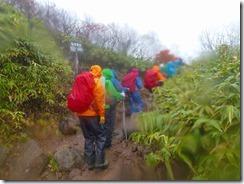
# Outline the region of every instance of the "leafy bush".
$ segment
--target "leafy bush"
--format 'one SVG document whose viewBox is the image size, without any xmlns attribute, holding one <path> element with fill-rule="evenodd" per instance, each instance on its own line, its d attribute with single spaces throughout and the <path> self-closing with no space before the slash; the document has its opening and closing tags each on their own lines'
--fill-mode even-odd
<svg viewBox="0 0 244 184">
<path fill-rule="evenodd" d="M 55 46 L 55 42 L 51 38 L 41 23 L 37 21 L 29 22 L 20 14 L 10 7 L 4 6 L 0 6 L 0 9 L 5 10 L 9 10 L 0 15 L 0 22 L 9 22 L 6 24 L 1 24 L 0 40 L 2 38 L 5 47 L 1 47 L 0 60 L 0 135 L 1 139 L 0 144 L 5 143 L 11 143 L 12 141 L 19 140 L 22 135 L 21 132 L 24 127 L 29 125 L 38 117 L 44 116 L 47 114 L 58 118 L 66 114 L 66 100 L 65 96 L 69 89 L 70 84 L 72 81 L 72 73 L 68 63 L 64 60 Z M 34 36 L 33 30 L 37 34 L 41 32 L 44 37 Z M 48 37 L 49 41 L 45 43 L 42 41 L 47 39 Z M 35 31 L 38 27 L 40 31 Z"/>
</svg>

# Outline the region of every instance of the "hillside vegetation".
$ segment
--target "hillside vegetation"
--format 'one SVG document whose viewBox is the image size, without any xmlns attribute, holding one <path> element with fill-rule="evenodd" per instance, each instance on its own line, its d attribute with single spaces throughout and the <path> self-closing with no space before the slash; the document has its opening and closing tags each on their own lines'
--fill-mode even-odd
<svg viewBox="0 0 244 184">
<path fill-rule="evenodd" d="M 157 89 L 154 94 L 155 111 L 141 114 L 141 132 L 134 133 L 132 136 L 133 140 L 145 146 L 149 147 L 151 151 L 147 158 L 148 164 L 156 164 L 163 163 L 166 165 L 169 179 L 174 179 L 172 171 L 171 164 L 176 160 L 180 160 L 185 162 L 191 170 L 191 174 L 188 179 L 195 180 L 240 180 L 240 143 L 241 139 L 240 112 L 240 66 L 239 49 L 230 48 L 223 44 L 214 55 L 207 57 L 195 62 L 189 67 L 182 68 L 181 74 L 165 82 L 164 86 Z"/>
</svg>

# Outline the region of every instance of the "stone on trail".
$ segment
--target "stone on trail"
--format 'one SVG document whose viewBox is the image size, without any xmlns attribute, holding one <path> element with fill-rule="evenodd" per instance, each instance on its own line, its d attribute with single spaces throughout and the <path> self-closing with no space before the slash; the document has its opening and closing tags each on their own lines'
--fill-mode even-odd
<svg viewBox="0 0 244 184">
<path fill-rule="evenodd" d="M 82 151 L 72 147 L 68 145 L 64 145 L 60 147 L 55 151 L 54 156 L 55 161 L 58 163 L 59 167 L 59 171 L 70 171 L 75 168 L 80 168 L 85 164 L 84 161 L 83 153 Z"/>
<path fill-rule="evenodd" d="M 9 171 L 9 180 L 37 180 L 48 164 L 48 156 L 44 154 L 43 150 L 37 145 L 36 141 L 32 140 L 29 141 L 21 145 L 19 149 L 19 153 L 18 153 L 16 158 L 14 158 L 10 164 Z"/>
</svg>

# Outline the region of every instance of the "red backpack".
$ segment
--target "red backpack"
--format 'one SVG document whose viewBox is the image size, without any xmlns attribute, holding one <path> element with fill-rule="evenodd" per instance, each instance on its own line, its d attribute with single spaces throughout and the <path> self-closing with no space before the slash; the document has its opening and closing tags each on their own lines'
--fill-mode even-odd
<svg viewBox="0 0 244 184">
<path fill-rule="evenodd" d="M 76 76 L 76 77 L 74 81 L 73 86 L 67 97 L 67 108 L 74 112 L 78 112 L 79 113 L 83 112 L 89 109 L 90 106 L 94 99 L 93 95 L 93 91 L 94 85 L 95 84 L 93 75 L 89 72 L 84 72 Z"/>
<path fill-rule="evenodd" d="M 154 88 L 157 84 L 157 71 L 156 71 L 152 69 L 148 69 L 145 74 L 144 79 L 144 87 L 150 90 L 150 89 Z"/>
<path fill-rule="evenodd" d="M 136 80 L 137 74 L 133 73 L 135 72 L 131 72 L 129 73 L 128 73 L 125 75 L 124 76 L 122 79 L 121 83 L 123 87 L 125 87 L 129 88 L 130 92 L 133 93 L 135 92 L 136 86 Z"/>
</svg>

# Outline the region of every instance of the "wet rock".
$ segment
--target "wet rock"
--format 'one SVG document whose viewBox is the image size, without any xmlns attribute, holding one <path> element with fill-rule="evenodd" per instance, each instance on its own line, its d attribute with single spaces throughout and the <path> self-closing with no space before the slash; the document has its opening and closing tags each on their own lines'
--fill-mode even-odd
<svg viewBox="0 0 244 184">
<path fill-rule="evenodd" d="M 31 140 L 27 142 L 20 146 L 19 153 L 18 153 L 16 158 L 14 158 L 10 164 L 9 171 L 9 180 L 38 180 L 41 174 L 45 169 L 48 163 L 48 156 L 44 154 L 43 150 L 40 148 L 34 140 Z"/>
<path fill-rule="evenodd" d="M 76 119 L 72 118 L 68 118 L 60 122 L 59 127 L 60 131 L 64 134 L 75 134 L 77 131 L 78 125 L 77 121 L 78 123 L 78 119 L 74 118 Z"/>
<path fill-rule="evenodd" d="M 84 164 L 84 159 L 82 151 L 79 150 L 68 145 L 64 145 L 60 147 L 55 151 L 54 156 L 55 161 L 58 163 L 59 167 L 59 171 L 70 171 L 75 168 L 81 168 Z"/>
</svg>

